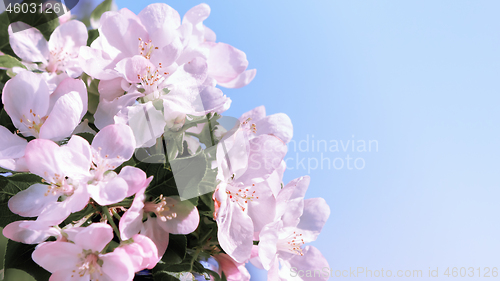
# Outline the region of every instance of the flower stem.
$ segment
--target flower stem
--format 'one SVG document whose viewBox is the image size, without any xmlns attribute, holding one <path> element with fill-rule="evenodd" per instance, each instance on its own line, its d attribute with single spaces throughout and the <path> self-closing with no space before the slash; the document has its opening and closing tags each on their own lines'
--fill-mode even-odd
<svg viewBox="0 0 500 281">
<path fill-rule="evenodd" d="M 110 213 L 109 209 L 105 206 L 102 207 L 102 208 L 107 218 L 115 233 L 121 242 L 121 240 L 120 233 L 115 223 L 114 223 L 112 215 Z"/>
</svg>

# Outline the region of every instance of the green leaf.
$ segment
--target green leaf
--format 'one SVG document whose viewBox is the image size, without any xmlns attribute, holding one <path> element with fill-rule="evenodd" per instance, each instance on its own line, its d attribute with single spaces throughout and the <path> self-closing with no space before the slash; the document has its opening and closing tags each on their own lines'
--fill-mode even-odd
<svg viewBox="0 0 500 281">
<path fill-rule="evenodd" d="M 10 268 L 22 270 L 26 272 L 32 276 L 38 281 L 45 281 L 49 280 L 51 273 L 50 273 L 42 268 L 32 260 L 31 255 L 37 245 L 28 245 L 16 242 L 9 240 L 7 244 L 5 256 L 4 261 L 4 270 L 10 269 Z"/>
<path fill-rule="evenodd" d="M 90 144 L 91 144 L 95 136 L 96 135 L 94 135 L 90 133 L 78 133 L 77 135 L 85 139 Z"/>
<path fill-rule="evenodd" d="M 7 113 L 3 107 L 2 110 L 0 112 L 0 125 L 5 127 L 11 131 L 12 132 L 14 132 L 16 129 L 10 117 Z"/>
<path fill-rule="evenodd" d="M 200 152 L 192 156 L 188 157 L 175 159 L 170 162 L 170 166 L 174 175 L 176 184 L 181 200 L 197 197 L 200 195 L 199 185 L 206 173 L 207 169 L 207 161 L 202 150 Z"/>
<path fill-rule="evenodd" d="M 19 192 L 28 188 L 32 185 L 36 183 L 41 183 L 41 178 L 37 175 L 25 173 L 20 173 L 12 176 L 6 177 L 0 176 L 0 227 L 4 227 L 8 224 L 14 221 L 23 220 L 28 219 L 21 217 L 16 214 L 12 213 L 8 207 L 8 203 L 9 199 Z"/>
<path fill-rule="evenodd" d="M 165 253 L 162 258 L 163 262 L 166 264 L 180 264 L 184 259 L 186 255 L 187 245 L 187 240 L 185 235 L 179 235 L 169 234 L 169 242 L 168 247 Z"/>
<path fill-rule="evenodd" d="M 87 46 L 90 46 L 93 41 L 99 37 L 99 31 L 97 29 L 93 29 L 88 31 L 88 35 Z"/>
<path fill-rule="evenodd" d="M 93 26 L 94 25 L 100 20 L 100 19 L 103 13 L 111 10 L 112 6 L 112 0 L 105 0 L 97 6 L 92 12 L 90 16 L 90 20 Z"/>
<path fill-rule="evenodd" d="M 26 68 L 20 61 L 13 57 L 9 55 L 4 55 L 0 56 L 0 67 L 8 68 L 19 67 L 26 69 Z"/>
<path fill-rule="evenodd" d="M 100 81 L 101 80 L 93 79 L 87 89 L 88 93 L 88 110 L 91 114 L 95 114 L 96 111 L 98 106 L 99 100 L 99 96 L 98 85 Z"/>
</svg>

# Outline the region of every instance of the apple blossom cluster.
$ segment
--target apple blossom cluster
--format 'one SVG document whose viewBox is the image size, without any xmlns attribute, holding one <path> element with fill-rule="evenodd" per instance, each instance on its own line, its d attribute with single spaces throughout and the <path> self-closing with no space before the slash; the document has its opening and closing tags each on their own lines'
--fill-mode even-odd
<svg viewBox="0 0 500 281">
<path fill-rule="evenodd" d="M 239 88 L 251 83 L 257 71 L 249 68 L 245 53 L 230 45 L 216 41 L 216 34 L 202 23 L 210 14 L 210 7 L 204 3 L 194 7 L 181 18 L 177 11 L 166 4 L 150 4 L 137 15 L 126 8 L 117 11 L 109 10 L 111 1 L 106 0 L 93 11 L 92 28 L 68 15 L 59 18 L 53 28 L 38 28 L 23 21 L 10 22 L 6 28 L 9 44 L 1 48 L 2 110 L 0 117 L 0 166 L 5 174 L 0 179 L 3 235 L 10 239 L 7 249 L 5 267 L 23 269 L 38 280 L 114 280 L 198 280 L 250 280 L 247 263 L 268 271 L 268 280 L 327 280 L 326 276 L 298 277 L 289 273 L 299 270 L 319 270 L 330 266 L 319 250 L 307 244 L 316 240 L 331 213 L 323 198 L 304 199 L 310 180 L 307 175 L 283 184 L 287 146 L 293 135 L 291 119 L 284 113 L 267 115 L 262 105 L 236 118 L 223 115 L 232 102 L 219 88 Z"/>
</svg>

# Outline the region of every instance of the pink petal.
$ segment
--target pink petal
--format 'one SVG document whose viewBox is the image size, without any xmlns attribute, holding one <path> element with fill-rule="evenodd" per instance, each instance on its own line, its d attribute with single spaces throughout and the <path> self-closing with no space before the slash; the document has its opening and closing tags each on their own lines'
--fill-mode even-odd
<svg viewBox="0 0 500 281">
<path fill-rule="evenodd" d="M 162 112 L 156 109 L 151 101 L 144 104 L 139 104 L 126 108 L 122 113 L 125 115 L 129 125 L 132 128 L 135 142 L 137 147 L 150 147 L 156 143 L 156 139 L 162 135 L 165 131 L 166 122 Z"/>
<path fill-rule="evenodd" d="M 322 198 L 304 199 L 304 211 L 300 219 L 300 222 L 297 226 L 297 228 L 313 233 L 312 241 L 316 240 L 317 235 L 318 236 L 329 217 L 330 213 L 330 209 L 326 201 Z"/>
<path fill-rule="evenodd" d="M 133 195 L 140 190 L 148 186 L 154 177 L 146 178 L 146 173 L 142 170 L 138 168 L 130 166 L 123 167 L 118 176 L 122 178 L 127 182 L 128 186 L 128 191 L 126 196 L 128 197 Z"/>
<path fill-rule="evenodd" d="M 47 242 L 39 245 L 32 254 L 33 260 L 39 265 L 48 271 L 52 273 L 62 270 L 75 269 L 77 268 L 77 264 L 80 262 L 80 258 L 78 255 L 82 253 L 82 248 L 79 246 L 72 243 L 64 242 Z"/>
<path fill-rule="evenodd" d="M 28 142 L 24 139 L 20 137 L 16 134 L 12 134 L 8 129 L 3 126 L 0 126 L 0 159 L 10 159 L 19 158 L 24 156 L 26 146 Z"/>
<path fill-rule="evenodd" d="M 292 123 L 290 119 L 287 114 L 281 113 L 277 113 L 279 114 L 274 114 L 263 118 L 255 122 L 257 129 L 257 135 L 261 135 L 266 134 L 273 135 L 281 139 L 284 143 L 288 143 L 292 139 L 293 133 L 293 128 Z"/>
<path fill-rule="evenodd" d="M 268 271 L 272 265 L 272 263 L 276 257 L 277 250 L 277 246 L 279 230 L 282 228 L 282 224 L 279 220 L 274 222 L 270 223 L 264 227 L 260 233 L 259 238 L 259 250 L 258 254 L 263 266 Z"/>
<path fill-rule="evenodd" d="M 114 70 L 116 63 L 107 53 L 102 50 L 92 48 L 84 46 L 80 48 L 79 57 L 79 62 L 84 72 L 88 74 L 92 77 L 98 79 L 102 79 L 107 80 L 116 78 L 120 75 Z"/>
<path fill-rule="evenodd" d="M 229 203 L 226 209 L 220 209 L 217 217 L 218 231 L 218 240 L 223 250 L 236 261 L 241 263 L 250 258 L 253 242 L 253 233 L 254 231 L 252 219 L 242 211 L 238 204 Z"/>
<path fill-rule="evenodd" d="M 199 222 L 199 214 L 197 209 L 189 200 L 181 201 L 178 196 L 174 196 L 170 197 L 166 197 L 165 199 L 173 214 L 174 212 L 177 216 L 164 222 L 157 218 L 158 224 L 167 232 L 174 234 L 188 234 L 196 230 L 198 226 Z"/>
<path fill-rule="evenodd" d="M 131 261 L 134 265 L 134 271 L 136 272 L 147 268 L 151 269 L 156 265 L 159 259 L 157 255 L 157 250 L 156 246 L 151 239 L 143 235 L 137 234 L 132 237 L 133 242 L 129 244 L 125 244 L 114 251 L 124 250 L 125 254 L 129 256 Z"/>
<path fill-rule="evenodd" d="M 59 195 L 53 195 L 52 193 L 48 193 L 48 186 L 40 183 L 31 185 L 28 189 L 22 190 L 12 197 L 10 199 L 8 202 L 9 209 L 14 213 L 18 214 L 25 217 L 35 217 L 39 215 L 43 210 L 53 203 L 57 202 Z"/>
<path fill-rule="evenodd" d="M 238 130 L 234 133 L 228 132 L 219 143 L 217 149 L 217 164 L 219 168 L 219 174 L 221 174 L 225 180 L 232 178 L 234 173 L 234 178 L 238 178 L 244 174 L 248 166 L 249 160 L 248 158 L 249 154 L 249 144 L 245 132 L 242 130 Z"/>
<path fill-rule="evenodd" d="M 41 62 L 46 63 L 49 56 L 49 51 L 47 42 L 42 34 L 38 29 L 34 28 L 23 22 L 16 22 L 11 24 L 8 28 L 9 38 L 10 44 L 13 50 L 21 59 L 31 62 Z"/>
<path fill-rule="evenodd" d="M 228 281 L 250 281 L 250 275 L 248 271 L 245 267 L 245 263 L 238 263 L 229 256 L 225 254 L 219 254 L 213 257 L 218 261 L 220 268 L 225 275 Z"/>
<path fill-rule="evenodd" d="M 150 34 L 155 32 L 166 28 L 171 29 L 177 29 L 181 23 L 180 16 L 177 11 L 168 5 L 163 3 L 157 3 L 153 4 L 150 4 L 139 13 L 138 16 L 143 25 L 145 26 Z"/>
<path fill-rule="evenodd" d="M 100 101 L 95 114 L 94 115 L 95 120 L 95 124 L 97 128 L 102 129 L 107 126 L 115 123 L 114 119 L 120 110 L 129 106 L 133 105 L 138 97 L 143 96 L 143 94 L 139 92 L 135 92 L 133 93 L 129 93 L 111 101 L 103 100 Z"/>
<path fill-rule="evenodd" d="M 77 20 L 71 20 L 57 27 L 51 35 L 48 44 L 50 50 L 62 50 L 69 53 L 75 53 L 77 54 L 81 46 L 86 46 L 87 42 L 88 35 L 86 26 L 81 22 Z"/>
<path fill-rule="evenodd" d="M 242 73 L 244 72 L 248 65 L 245 53 L 227 44 L 223 43 L 206 43 L 210 48 L 210 54 L 207 61 L 208 65 L 208 74 L 212 77 L 216 79 L 218 83 L 226 83 L 231 81 L 236 78 Z"/>
<path fill-rule="evenodd" d="M 88 190 L 90 195 L 98 204 L 103 206 L 117 203 L 125 199 L 128 191 L 128 187 L 127 182 L 123 179 L 119 177 L 115 177 L 107 182 L 102 182 L 97 185 L 89 185 Z"/>
<path fill-rule="evenodd" d="M 157 248 L 157 255 L 161 258 L 165 252 L 168 246 L 169 240 L 169 233 L 164 231 L 163 228 L 159 227 L 155 221 L 149 217 L 148 220 L 145 221 L 141 230 L 141 234 L 146 236 L 153 241 Z"/>
<path fill-rule="evenodd" d="M 25 156 L 26 162 L 30 172 L 38 175 L 44 178 L 50 182 L 55 182 L 52 178 L 54 174 L 58 173 L 58 174 L 62 175 L 65 167 L 65 163 L 59 159 L 60 154 L 58 145 L 52 141 L 40 139 L 37 139 L 29 142 L 26 148 Z"/>
<path fill-rule="evenodd" d="M 98 85 L 98 90 L 101 98 L 111 101 L 121 96 L 126 92 L 122 89 L 121 84 L 124 79 L 120 77 L 108 80 L 101 80 Z"/>
<path fill-rule="evenodd" d="M 209 5 L 202 3 L 192 8 L 186 12 L 186 13 L 183 18 L 183 22 L 186 21 L 194 25 L 204 21 L 206 19 L 207 19 L 210 14 L 211 11 Z"/>
<path fill-rule="evenodd" d="M 256 69 L 250 69 L 252 70 L 247 70 L 240 74 L 235 78 L 232 80 L 228 82 L 219 82 L 218 84 L 223 87 L 230 88 L 240 88 L 245 86 L 249 84 L 255 77 L 256 73 Z"/>
<path fill-rule="evenodd" d="M 280 276 L 283 278 L 290 277 L 291 267 L 297 272 L 302 272 L 304 276 L 302 277 L 298 276 L 297 280 L 312 281 L 320 281 L 329 279 L 329 270 L 326 274 L 323 269 L 330 268 L 327 261 L 318 249 L 312 246 L 306 246 L 303 250 L 303 256 L 295 255 L 287 262 L 288 266 L 283 267 L 280 272 Z M 320 276 L 312 274 L 313 276 L 307 277 L 306 271 L 321 272 Z"/>
<path fill-rule="evenodd" d="M 276 207 L 276 200 L 267 182 L 256 183 L 256 184 L 250 188 L 250 192 L 255 191 L 255 199 L 248 201 L 248 215 L 251 217 L 254 224 L 254 232 L 260 232 L 263 227 L 267 224 L 273 221 L 275 217 Z"/>
<path fill-rule="evenodd" d="M 118 62 L 115 69 L 124 76 L 129 83 L 142 83 L 142 78 L 147 76 L 149 70 L 152 74 L 156 68 L 149 60 L 144 57 L 140 55 L 137 55 L 130 58 L 126 58 Z"/>
<path fill-rule="evenodd" d="M 8 81 L 6 83 L 3 89 L 2 100 L 5 109 L 11 118 L 15 126 L 26 136 L 32 136 L 32 133 L 24 133 L 29 131 L 25 125 L 27 119 L 33 120 L 33 114 L 38 115 L 42 118 L 46 116 L 49 106 L 49 90 L 47 85 L 40 75 L 27 71 L 22 71 Z"/>
<path fill-rule="evenodd" d="M 105 127 L 100 131 L 96 135 L 92 142 L 92 148 L 100 155 L 101 159 L 110 165 L 114 166 L 118 166 L 132 157 L 135 150 L 135 139 L 132 130 L 129 126 L 122 124 L 114 124 Z M 95 163 L 98 165 L 102 163 Z"/>
<path fill-rule="evenodd" d="M 238 181 L 250 183 L 251 182 L 258 182 L 267 179 L 274 171 L 280 167 L 283 159 L 287 152 L 287 147 L 281 140 L 274 136 L 268 135 L 261 135 L 250 140 L 250 153 L 248 158 L 249 160 L 247 169 L 242 177 L 238 178 Z"/>
<path fill-rule="evenodd" d="M 48 112 L 52 111 L 52 109 L 57 100 L 67 94 L 72 92 L 76 92 L 79 94 L 83 107 L 80 116 L 81 120 L 87 112 L 88 106 L 88 96 L 87 89 L 84 82 L 79 79 L 67 78 L 59 82 L 57 87 L 54 91 L 50 96 L 50 100 L 51 104 L 49 108 Z"/>
<path fill-rule="evenodd" d="M 86 227 L 75 236 L 74 239 L 75 244 L 85 250 L 90 250 L 99 252 L 103 250 L 106 245 L 112 240 L 113 236 L 113 229 L 108 224 L 102 223 L 93 223 Z"/>
<path fill-rule="evenodd" d="M 121 51 L 125 56 L 130 57 L 139 54 L 138 44 L 139 42 L 139 38 L 146 41 L 150 39 L 143 25 L 141 24 L 140 19 L 124 7 L 120 12 L 107 12 L 105 17 L 101 18 L 100 36 L 105 37 L 106 41 L 113 47 Z"/>
<path fill-rule="evenodd" d="M 143 207 L 144 209 L 144 204 L 145 194 L 144 196 L 145 187 L 140 190 L 136 194 L 131 206 L 123 215 L 119 222 L 119 228 L 121 237 L 123 240 L 127 240 L 141 231 L 142 226 L 142 222 L 144 214 Z"/>
<path fill-rule="evenodd" d="M 129 255 L 124 255 L 118 251 L 119 252 L 114 252 L 103 255 L 102 254 L 99 258 L 103 261 L 102 268 L 103 273 L 110 279 L 108 280 L 117 281 L 132 281 L 134 277 L 133 263 L 131 261 Z"/>
<path fill-rule="evenodd" d="M 241 123 L 246 121 L 246 120 L 250 118 L 250 122 L 254 123 L 263 118 L 266 117 L 266 111 L 264 106 L 262 105 L 263 106 L 259 106 L 243 114 L 242 115 L 239 119 L 239 120 Z"/>
<path fill-rule="evenodd" d="M 66 145 L 62 146 L 60 149 L 65 154 L 65 159 L 70 165 L 72 169 L 68 169 L 67 174 L 74 178 L 78 178 L 84 175 L 88 177 L 92 162 L 92 156 L 90 146 L 88 142 L 83 138 L 77 135 L 73 135 Z"/>
<path fill-rule="evenodd" d="M 54 228 L 48 226 L 43 229 L 32 229 L 29 227 L 37 222 L 33 221 L 17 221 L 11 223 L 4 227 L 3 234 L 5 237 L 15 241 L 27 244 L 37 244 L 41 243 L 45 241 L 52 236 L 57 236 L 61 234 Z"/>
<path fill-rule="evenodd" d="M 56 141 L 60 141 L 69 136 L 79 124 L 84 107 L 79 92 L 70 92 L 57 100 L 47 119 L 40 129 L 40 138 L 49 139 Z"/>
</svg>

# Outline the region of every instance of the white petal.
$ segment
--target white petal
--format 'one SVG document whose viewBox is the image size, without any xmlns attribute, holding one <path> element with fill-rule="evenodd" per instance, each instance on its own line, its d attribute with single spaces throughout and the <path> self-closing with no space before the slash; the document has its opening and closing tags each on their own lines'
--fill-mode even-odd
<svg viewBox="0 0 500 281">
<path fill-rule="evenodd" d="M 48 186 L 40 183 L 41 184 L 33 184 L 27 189 L 21 191 L 11 198 L 8 202 L 9 208 L 12 212 L 20 215 L 26 217 L 36 217 L 46 208 L 52 203 L 56 202 L 59 196 L 48 193 Z"/>
<path fill-rule="evenodd" d="M 25 152 L 25 149 L 27 145 L 27 141 L 24 139 L 16 135 L 11 133 L 6 127 L 0 126 L 0 159 L 11 159 L 23 157 Z"/>
<path fill-rule="evenodd" d="M 18 56 L 24 60 L 31 62 L 41 62 L 46 63 L 49 56 L 48 44 L 41 32 L 37 29 L 30 26 L 23 22 L 15 22 L 8 26 L 9 38 L 10 44 L 13 50 Z"/>
</svg>

